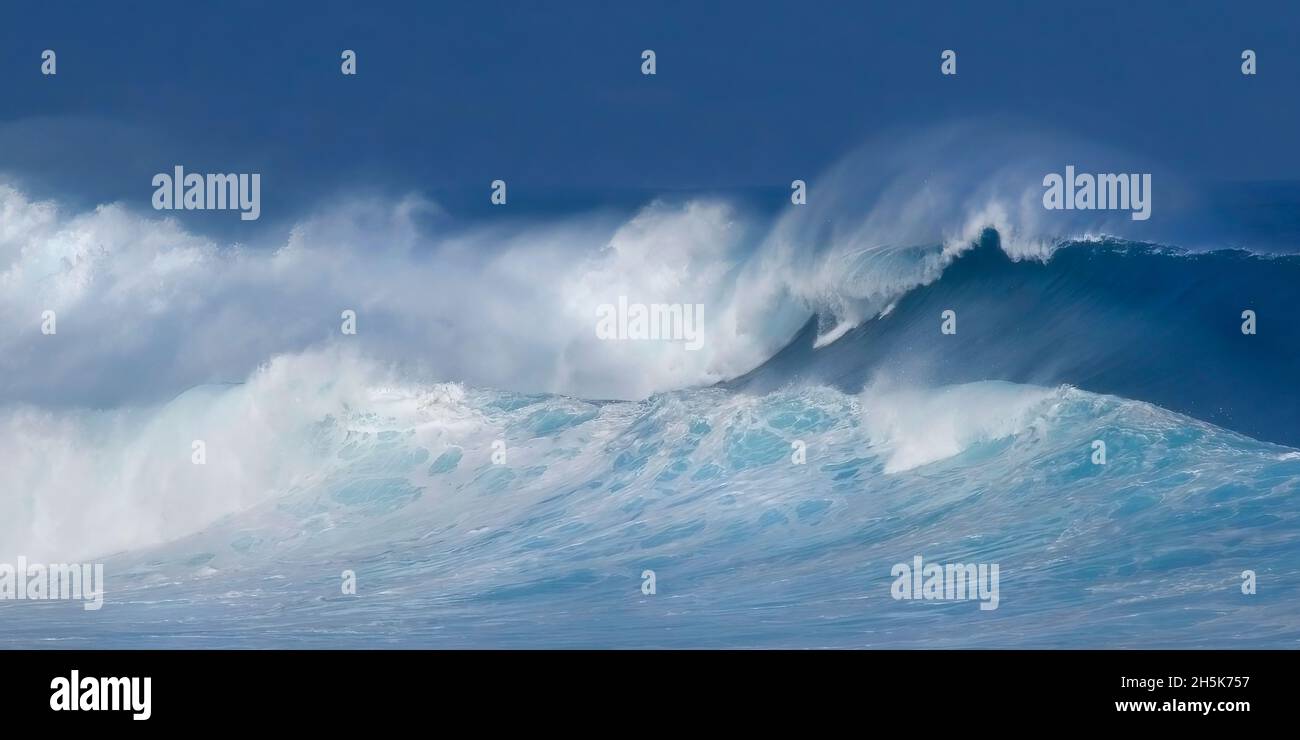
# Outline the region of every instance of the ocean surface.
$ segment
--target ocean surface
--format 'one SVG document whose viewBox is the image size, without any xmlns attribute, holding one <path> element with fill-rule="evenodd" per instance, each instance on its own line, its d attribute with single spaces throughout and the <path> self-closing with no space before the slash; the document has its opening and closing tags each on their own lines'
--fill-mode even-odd
<svg viewBox="0 0 1300 740">
<path fill-rule="evenodd" d="M 76 601 L 0 602 L 0 645 L 11 647 L 536 647 L 1219 648 L 1296 647 L 1300 638 L 1300 378 L 1300 257 L 1232 251 L 1195 252 L 1110 238 L 1069 241 L 1039 259 L 1014 255 L 990 229 L 931 271 L 941 247 L 890 255 L 931 270 L 849 322 L 820 313 L 755 369 L 723 382 L 657 392 L 639 401 L 585 400 L 570 394 L 520 393 L 385 372 L 362 353 L 332 346 L 277 356 L 240 383 L 199 385 L 168 401 L 98 409 L 9 404 L 0 425 L 11 477 L 47 497 L 9 493 L 0 551 L 103 561 L 109 582 L 103 610 L 88 612 Z M 983 611 L 976 600 L 895 600 L 891 568 L 921 555 L 929 562 L 998 564 L 999 607 Z M 188 459 L 197 428 L 208 445 L 205 466 Z M 955 310 L 957 334 L 940 333 L 941 312 Z M 1257 313 L 1257 334 L 1241 333 L 1244 310 Z M 1256 573 L 1257 592 L 1243 593 L 1243 571 Z M 347 571 L 355 575 L 356 594 L 342 592 Z M 1105 464 L 1095 462 L 1096 441 L 1105 444 Z"/>
</svg>

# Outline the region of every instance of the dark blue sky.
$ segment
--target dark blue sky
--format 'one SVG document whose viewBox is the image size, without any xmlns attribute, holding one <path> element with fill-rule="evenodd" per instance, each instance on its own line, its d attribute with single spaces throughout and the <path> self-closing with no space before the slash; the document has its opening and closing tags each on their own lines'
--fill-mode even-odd
<svg viewBox="0 0 1300 740">
<path fill-rule="evenodd" d="M 1176 164 L 1192 176 L 1215 181 L 1295 179 L 1300 163 L 1300 6 L 1293 2 L 1129 2 L 1098 3 L 630 2 L 376 3 L 207 3 L 137 2 L 82 7 L 67 3 L 10 5 L 0 25 L 0 167 L 33 192 L 85 206 L 116 199 L 148 209 L 150 176 L 179 163 L 196 170 L 262 172 L 264 222 L 273 222 L 339 190 L 420 191 L 453 207 L 482 207 L 492 178 L 508 179 L 512 203 L 524 206 L 632 197 L 667 191 L 784 189 L 794 177 L 811 177 L 856 146 L 892 131 L 987 115 L 1007 116 Z M 939 75 L 939 53 L 947 47 L 959 52 L 956 78 Z M 359 54 L 359 75 L 341 76 L 339 53 L 348 47 Z M 1247 78 L 1238 71 L 1244 47 L 1259 54 L 1259 75 Z M 58 52 L 58 76 L 40 75 L 40 51 Z M 658 75 L 640 75 L 640 51 L 658 52 Z"/>
</svg>

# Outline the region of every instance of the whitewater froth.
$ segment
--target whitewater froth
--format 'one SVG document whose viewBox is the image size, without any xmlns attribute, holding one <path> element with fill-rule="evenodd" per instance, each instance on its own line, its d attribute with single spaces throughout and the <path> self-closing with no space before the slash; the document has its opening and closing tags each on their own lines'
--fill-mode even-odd
<svg viewBox="0 0 1300 740">
<path fill-rule="evenodd" d="M 1293 569 L 1270 574 L 1272 596 L 1249 607 L 1233 599 L 1232 578 L 1269 548 L 1293 548 L 1300 463 L 1285 451 L 1146 404 L 1073 390 L 986 382 L 929 391 L 877 387 L 857 396 L 814 386 L 754 395 L 713 388 L 660 394 L 641 402 L 603 403 L 421 382 L 337 355 L 280 358 L 242 384 L 182 397 L 153 412 L 152 429 L 204 425 L 213 439 L 206 472 L 221 483 L 203 489 L 179 471 L 156 477 L 165 456 L 190 464 L 179 434 L 154 432 L 133 459 L 103 452 L 138 473 L 132 486 L 105 492 L 139 505 L 137 515 L 166 512 L 133 541 L 96 539 L 75 501 L 57 498 L 44 507 L 43 520 L 69 535 L 63 542 L 3 540 L 50 553 L 126 550 L 106 557 L 108 618 L 89 625 L 52 603 L 39 614 L 6 609 L 11 641 L 33 635 L 129 645 L 129 624 L 152 619 L 151 645 L 207 645 L 414 645 L 689 646 L 756 645 L 933 646 L 927 627 L 942 623 L 955 644 L 990 646 L 1098 645 L 1099 632 L 1073 628 L 1045 605 L 1066 604 L 1077 621 L 1108 623 L 1107 645 L 1160 636 L 1161 645 L 1274 644 L 1289 637 L 1300 577 Z M 981 617 L 905 610 L 888 596 L 890 566 L 923 551 L 939 558 L 1001 563 L 1003 576 L 1000 608 Z M 40 494 L 70 490 L 73 478 L 43 461 L 21 478 L 30 488 L 39 469 L 55 477 Z M 344 569 L 357 572 L 365 599 L 340 596 L 337 580 Z M 641 596 L 639 577 L 646 568 L 658 573 L 659 596 Z M 1090 442 L 1108 442 L 1108 464 L 1092 463 Z M 797 441 L 806 445 L 804 465 L 791 457 Z"/>
<path fill-rule="evenodd" d="M 718 197 L 652 201 L 629 215 L 606 212 L 523 219 L 502 225 L 465 224 L 422 197 L 334 199 L 301 216 L 283 236 L 268 229 L 251 244 L 224 244 L 188 231 L 177 221 L 111 204 L 77 214 L 54 202 L 34 201 L 13 185 L 0 186 L 0 310 L 21 319 L 0 335 L 0 401 L 96 407 L 159 401 L 198 384 L 239 380 L 274 354 L 299 352 L 338 340 L 341 311 L 357 312 L 359 331 L 349 340 L 374 358 L 476 385 L 595 398 L 642 398 L 656 392 L 723 381 L 756 368 L 789 341 L 812 315 L 822 317 L 818 346 L 827 346 L 919 287 L 931 284 L 992 228 L 1004 253 L 1017 260 L 1047 260 L 1065 237 L 1129 229 L 1103 214 L 1047 214 L 1038 202 L 1040 172 L 1067 147 L 976 128 L 951 127 L 911 134 L 924 156 L 901 157 L 895 147 L 866 147 L 816 179 L 809 202 L 764 215 Z M 666 342 L 601 342 L 594 331 L 598 307 L 621 297 L 633 303 L 704 305 L 704 344 L 697 352 Z M 39 317 L 47 310 L 58 314 L 59 340 L 41 334 Z"/>
</svg>

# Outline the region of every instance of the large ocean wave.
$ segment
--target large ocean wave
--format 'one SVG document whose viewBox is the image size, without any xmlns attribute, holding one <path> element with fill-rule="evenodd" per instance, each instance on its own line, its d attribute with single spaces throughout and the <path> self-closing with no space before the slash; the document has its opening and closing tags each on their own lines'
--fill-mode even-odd
<svg viewBox="0 0 1300 740">
<path fill-rule="evenodd" d="M 0 602 L 1 644 L 91 646 L 1021 646 L 1294 646 L 1300 635 L 1300 398 L 1295 256 L 1171 248 L 1103 214 L 1046 214 L 1032 184 L 1063 155 L 1016 158 L 1026 141 L 981 137 L 981 148 L 946 130 L 896 152 L 866 150 L 811 185 L 809 204 L 770 218 L 718 198 L 657 201 L 634 213 L 461 225 L 426 200 L 346 201 L 301 221 L 280 244 L 224 245 L 115 205 L 78 215 L 0 187 L 0 312 L 15 318 L 0 338 L 0 561 L 101 559 L 109 579 L 105 608 L 92 614 L 69 602 Z M 673 342 L 605 342 L 595 337 L 595 307 L 626 295 L 631 301 L 704 304 L 705 344 L 698 352 Z M 1000 606 L 891 599 L 891 566 L 920 555 L 931 561 L 999 563 Z M 358 312 L 358 334 L 339 335 L 342 310 Z M 42 311 L 58 313 L 57 334 L 41 333 Z M 1258 593 L 1242 593 L 1242 571 L 1257 572 Z M 356 573 L 357 596 L 340 591 L 343 572 Z M 1258 333 L 1242 333 L 1243 311 L 1254 311 Z M 947 310 L 956 312 L 956 334 L 939 331 Z M 644 572 L 654 571 L 657 593 L 641 592 Z M 205 464 L 192 461 L 193 441 L 204 441 Z"/>
<path fill-rule="evenodd" d="M 1291 646 L 1300 635 L 1299 451 L 1249 438 L 1146 403 L 1072 389 L 980 382 L 926 391 L 871 388 L 857 395 L 813 384 L 755 395 L 714 388 L 664 393 L 640 402 L 592 403 L 565 397 L 475 390 L 452 384 L 399 384 L 363 362 L 327 353 L 281 358 L 241 386 L 201 389 L 160 407 L 139 424 L 149 435 L 77 432 L 85 469 L 67 472 L 42 455 L 65 430 L 119 422 L 26 422 L 32 519 L 15 521 L 13 501 L 6 501 L 6 545 L 42 552 L 101 552 L 110 579 L 106 606 L 92 615 L 73 603 L 0 603 L 7 644 L 109 646 L 881 646 Z M 983 612 L 973 602 L 915 603 L 890 598 L 891 566 L 917 555 L 938 561 L 999 563 L 1002 576 L 999 608 Z M 173 464 L 198 426 L 210 437 L 208 465 Z M 1258 571 L 1259 594 L 1240 593 L 1244 570 Z M 1108 464 L 1092 464 L 1092 441 L 1107 442 Z M 343 571 L 357 576 L 358 596 L 341 594 Z M 656 573 L 657 593 L 640 591 L 646 570 Z M 807 463 L 793 463 L 796 441 L 805 445 Z"/>
<path fill-rule="evenodd" d="M 1300 395 L 1293 389 L 1300 370 L 1300 320 L 1293 307 L 1300 282 L 1300 255 L 1255 255 L 1244 251 L 1189 252 L 1110 238 L 1062 242 L 1046 260 L 1013 260 L 999 245 L 999 233 L 990 230 L 931 282 L 890 300 L 877 316 L 862 322 L 826 346 L 818 338 L 824 319 L 811 320 L 799 337 L 759 368 L 726 385 L 757 392 L 796 382 L 829 383 L 853 392 L 867 383 L 901 383 L 927 387 L 983 380 L 1001 380 L 1042 385 L 1069 384 L 1092 391 L 1146 401 L 1265 440 L 1300 447 Z M 941 334 L 944 311 L 955 312 L 955 334 Z M 1247 310 L 1253 314 L 1254 333 L 1243 332 Z"/>
</svg>

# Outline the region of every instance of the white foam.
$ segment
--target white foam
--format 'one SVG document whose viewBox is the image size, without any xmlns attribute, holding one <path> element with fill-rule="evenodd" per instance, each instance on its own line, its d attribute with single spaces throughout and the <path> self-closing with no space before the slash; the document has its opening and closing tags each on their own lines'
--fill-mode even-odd
<svg viewBox="0 0 1300 740">
<path fill-rule="evenodd" d="M 483 386 L 591 397 L 636 399 L 664 390 L 711 383 L 750 371 L 780 349 L 815 312 L 834 329 L 818 338 L 818 347 L 832 343 L 862 322 L 879 315 L 909 290 L 931 282 L 989 226 L 999 230 L 1004 251 L 1016 259 L 1047 259 L 1054 242 L 1038 197 L 1042 169 L 1060 157 L 1026 154 L 1027 140 L 1003 132 L 940 130 L 853 155 L 815 180 L 807 206 L 791 206 L 772 228 L 719 199 L 650 204 L 626 220 L 599 213 L 471 227 L 459 225 L 436 205 L 414 195 L 394 200 L 355 197 L 327 203 L 299 220 L 282 243 L 228 246 L 189 232 L 178 221 L 114 204 L 74 214 L 51 202 L 34 202 L 13 186 L 0 186 L 0 312 L 14 319 L 0 335 L 0 400 L 105 405 L 163 397 L 200 383 L 239 380 L 270 356 L 340 340 L 340 312 L 358 311 L 358 334 L 348 340 L 378 359 L 416 364 L 437 377 Z M 703 304 L 703 347 L 689 352 L 683 342 L 606 342 L 596 336 L 597 308 L 624 295 L 631 303 Z M 41 312 L 58 312 L 58 338 L 40 334 Z M 1098 233 L 1105 224 L 1072 223 L 1067 233 Z"/>
<path fill-rule="evenodd" d="M 462 402 L 463 390 L 455 385 L 405 389 L 391 381 L 382 369 L 345 351 L 332 350 L 278 357 L 259 369 L 242 385 L 197 388 L 161 406 L 99 411 L 63 411 L 21 407 L 0 410 L 0 449 L 5 450 L 0 479 L 0 563 L 7 556 L 70 558 L 96 556 L 168 541 L 193 532 L 220 518 L 329 476 L 346 424 L 321 427 L 326 420 L 352 421 L 352 428 L 364 429 L 365 419 L 350 419 L 353 410 L 399 420 L 399 427 L 417 429 L 429 441 L 441 433 L 465 435 L 483 424 Z M 205 442 L 205 465 L 194 464 L 192 442 Z"/>
<path fill-rule="evenodd" d="M 986 381 L 933 389 L 898 388 L 875 383 L 861 394 L 864 427 L 872 447 L 886 456 L 885 473 L 897 473 L 958 455 L 979 443 L 1005 438 L 1023 432 L 1043 416 L 1045 404 L 1058 396 L 1058 390 L 994 381 Z"/>
</svg>

